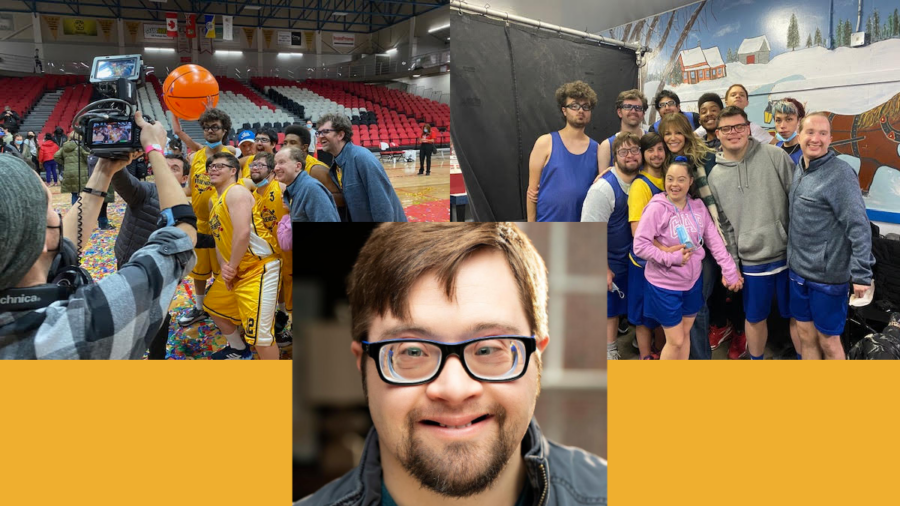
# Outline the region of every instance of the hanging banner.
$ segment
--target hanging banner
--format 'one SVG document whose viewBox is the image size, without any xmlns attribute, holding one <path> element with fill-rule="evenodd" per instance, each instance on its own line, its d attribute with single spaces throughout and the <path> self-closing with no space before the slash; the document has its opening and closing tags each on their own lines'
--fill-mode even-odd
<svg viewBox="0 0 900 506">
<path fill-rule="evenodd" d="M 190 39 L 196 38 L 196 14 L 188 14 L 186 24 L 186 37 Z"/>
<path fill-rule="evenodd" d="M 168 40 L 169 38 L 168 32 L 166 24 L 161 24 L 143 23 L 143 38 L 146 40 Z"/>
<path fill-rule="evenodd" d="M 110 37 L 112 25 L 113 25 L 113 20 L 107 19 L 102 19 L 98 21 L 104 35 L 104 38 L 108 41 Z"/>
<path fill-rule="evenodd" d="M 247 40 L 248 46 L 252 47 L 255 30 L 255 28 L 245 27 L 243 29 L 245 36 Z"/>
<path fill-rule="evenodd" d="M 186 26 L 178 30 L 176 49 L 177 52 L 180 53 L 190 54 L 191 51 L 190 42 L 187 35 L 187 26 Z"/>
<path fill-rule="evenodd" d="M 276 43 L 280 46 L 291 46 L 291 32 L 279 31 L 277 34 Z"/>
<path fill-rule="evenodd" d="M 79 18 L 67 18 L 63 20 L 63 34 L 69 35 L 97 36 L 97 25 L 96 20 Z"/>
<path fill-rule="evenodd" d="M 205 37 L 210 39 L 215 38 L 216 34 L 215 29 L 214 19 L 214 15 L 206 14 L 204 20 L 205 18 Z"/>
<path fill-rule="evenodd" d="M 43 16 L 46 23 L 51 32 L 54 39 L 56 39 L 59 26 L 60 16 Z"/>
<path fill-rule="evenodd" d="M 14 26 L 13 15 L 10 13 L 0 13 L 0 31 L 14 31 Z"/>
<path fill-rule="evenodd" d="M 223 40 L 229 40 L 227 41 L 233 40 L 232 34 L 233 22 L 233 16 L 222 16 L 223 20 L 223 34 L 222 36 Z"/>
<path fill-rule="evenodd" d="M 264 38 L 266 42 L 266 46 L 267 48 L 271 47 L 271 43 L 273 32 L 273 30 L 269 29 L 264 29 L 263 32 Z"/>
<path fill-rule="evenodd" d="M 177 13 L 173 12 L 165 12 L 166 20 L 167 36 L 172 38 L 177 37 L 178 32 Z"/>
<path fill-rule="evenodd" d="M 355 34 L 351 33 L 332 33 L 332 46 L 336 48 L 341 47 L 347 47 L 351 48 L 355 47 Z"/>
<path fill-rule="evenodd" d="M 137 35 L 141 25 L 141 23 L 136 21 L 126 21 L 126 25 L 129 32 L 131 36 L 132 42 L 136 42 Z"/>
<path fill-rule="evenodd" d="M 308 32 L 303 32 L 305 33 L 307 46 L 308 48 L 312 48 L 313 44 L 314 37 L 314 33 L 310 31 L 306 31 Z"/>
<path fill-rule="evenodd" d="M 212 49 L 212 39 L 204 37 L 199 39 L 199 51 L 201 54 L 205 52 L 212 54 L 213 50 Z"/>
</svg>

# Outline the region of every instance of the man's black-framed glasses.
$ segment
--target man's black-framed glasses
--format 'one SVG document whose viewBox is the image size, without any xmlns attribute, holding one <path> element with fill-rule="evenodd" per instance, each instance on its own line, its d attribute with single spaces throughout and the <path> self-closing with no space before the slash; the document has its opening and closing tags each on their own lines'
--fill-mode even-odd
<svg viewBox="0 0 900 506">
<path fill-rule="evenodd" d="M 566 108 L 570 110 L 575 111 L 582 110 L 586 112 L 590 112 L 592 110 L 592 106 L 589 104 L 580 104 L 574 102 L 564 106 Z"/>
<path fill-rule="evenodd" d="M 386 383 L 396 385 L 417 385 L 430 382 L 438 377 L 448 357 L 454 354 L 458 357 L 467 373 L 475 380 L 486 382 L 508 382 L 521 378 L 526 372 L 531 354 L 536 350 L 536 337 L 532 336 L 499 335 L 478 338 L 456 343 L 446 343 L 428 340 L 400 339 L 372 342 L 362 341 L 363 351 L 375 360 L 380 377 Z"/>
<path fill-rule="evenodd" d="M 746 123 L 743 123 L 730 126 L 725 126 L 719 127 L 716 129 L 724 134 L 728 134 L 734 131 L 738 133 L 743 133 L 749 128 L 750 122 Z"/>
</svg>

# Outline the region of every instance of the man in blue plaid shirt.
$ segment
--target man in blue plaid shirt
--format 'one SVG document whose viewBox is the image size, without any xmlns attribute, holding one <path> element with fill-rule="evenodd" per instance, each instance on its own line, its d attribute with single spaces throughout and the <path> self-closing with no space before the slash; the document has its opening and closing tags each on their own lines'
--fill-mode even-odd
<svg viewBox="0 0 900 506">
<path fill-rule="evenodd" d="M 62 219 L 53 209 L 50 191 L 22 161 L 6 155 L 0 156 L 0 228 L 4 236 L 0 248 L 0 359 L 135 359 L 141 357 L 162 323 L 178 285 L 195 263 L 196 228 L 189 218 L 153 232 L 145 247 L 137 251 L 121 269 L 97 283 L 81 286 L 67 297 L 59 295 L 66 290 L 48 282 L 48 277 L 56 268 L 51 265 L 76 243 L 88 244 L 93 226 L 79 226 L 79 208 L 82 224 L 95 223 L 112 175 L 126 166 L 128 161 L 100 160 L 78 201 Z M 153 167 L 165 167 L 166 163 L 161 147 L 166 143 L 166 132 L 159 122 L 150 126 L 137 112 L 135 121 L 142 128 L 141 142 Z M 182 188 L 169 170 L 158 170 L 155 176 L 161 210 L 189 204 Z M 42 299 L 54 300 L 48 305 L 30 309 Z"/>
</svg>

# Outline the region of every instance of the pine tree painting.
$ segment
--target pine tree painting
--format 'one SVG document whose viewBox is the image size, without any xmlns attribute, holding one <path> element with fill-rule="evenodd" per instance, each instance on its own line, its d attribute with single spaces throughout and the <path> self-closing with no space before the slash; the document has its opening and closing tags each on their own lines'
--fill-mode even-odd
<svg viewBox="0 0 900 506">
<path fill-rule="evenodd" d="M 787 41 L 787 45 L 792 51 L 796 48 L 800 46 L 800 38 L 797 17 L 793 14 L 792 14 L 788 30 Z"/>
</svg>

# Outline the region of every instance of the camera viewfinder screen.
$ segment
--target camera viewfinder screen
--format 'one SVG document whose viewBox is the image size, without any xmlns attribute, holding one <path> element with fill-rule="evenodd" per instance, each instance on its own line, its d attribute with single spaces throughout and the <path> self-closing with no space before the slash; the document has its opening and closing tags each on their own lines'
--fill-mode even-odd
<svg viewBox="0 0 900 506">
<path fill-rule="evenodd" d="M 127 144 L 131 142 L 132 134 L 132 123 L 128 121 L 123 122 L 119 122 L 97 123 L 92 126 L 92 144 L 96 146 L 101 145 L 110 145 Z"/>
<path fill-rule="evenodd" d="M 121 59 L 117 60 L 109 60 L 97 62 L 96 78 L 100 80 L 111 80 L 124 77 L 125 78 L 133 76 L 136 71 L 136 61 L 133 59 Z"/>
</svg>

